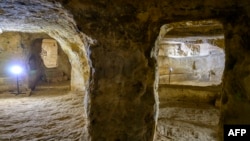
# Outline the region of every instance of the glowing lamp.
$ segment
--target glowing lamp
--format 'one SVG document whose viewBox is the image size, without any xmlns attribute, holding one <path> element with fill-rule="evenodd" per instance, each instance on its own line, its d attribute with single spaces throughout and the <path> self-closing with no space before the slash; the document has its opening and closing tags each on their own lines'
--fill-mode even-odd
<svg viewBox="0 0 250 141">
<path fill-rule="evenodd" d="M 172 66 L 171 68 L 170 66 L 169 71 L 172 72 L 173 70 Z"/>
<path fill-rule="evenodd" d="M 11 72 L 16 75 L 16 79 L 17 91 L 12 93 L 17 95 L 18 94 L 22 94 L 22 93 L 19 88 L 19 80 L 18 75 L 22 73 L 23 70 L 22 67 L 21 67 L 17 65 L 13 66 L 10 68 L 10 70 Z"/>
<path fill-rule="evenodd" d="M 11 67 L 11 71 L 12 73 L 17 75 L 21 73 L 22 72 L 22 68 L 21 67 L 16 65 L 16 66 Z"/>
</svg>

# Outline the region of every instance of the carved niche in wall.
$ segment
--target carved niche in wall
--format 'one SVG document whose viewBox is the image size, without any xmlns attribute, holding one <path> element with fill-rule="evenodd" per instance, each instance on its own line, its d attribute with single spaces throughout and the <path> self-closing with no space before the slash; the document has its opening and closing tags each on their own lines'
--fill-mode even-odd
<svg viewBox="0 0 250 141">
<path fill-rule="evenodd" d="M 58 66 L 57 60 L 58 56 L 58 48 L 56 40 L 52 39 L 43 39 L 42 44 L 42 46 L 41 57 L 43 61 L 45 66 L 48 68 L 54 68 Z"/>
</svg>

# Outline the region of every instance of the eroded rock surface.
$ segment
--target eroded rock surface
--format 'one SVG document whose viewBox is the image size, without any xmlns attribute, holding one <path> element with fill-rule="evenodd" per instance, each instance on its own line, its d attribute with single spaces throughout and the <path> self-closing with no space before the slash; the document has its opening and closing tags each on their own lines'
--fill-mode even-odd
<svg viewBox="0 0 250 141">
<path fill-rule="evenodd" d="M 17 140 L 21 141 L 34 140 L 44 140 L 48 141 L 63 140 L 80 140 L 84 135 L 84 127 L 86 123 L 86 116 L 83 115 L 84 108 L 82 100 L 84 96 L 82 94 L 72 93 L 66 90 L 62 90 L 61 88 L 56 90 L 52 88 L 46 90 L 33 92 L 32 96 L 28 97 L 29 96 L 23 94 L 18 96 L 12 95 L 8 93 L 2 94 L 0 96 L 1 103 L 0 104 L 0 110 L 1 114 L 0 119 L 0 141 L 11 140 Z"/>
<path fill-rule="evenodd" d="M 187 141 L 201 141 L 220 140 L 219 127 L 220 117 L 221 115 L 219 107 L 216 107 L 216 99 L 221 97 L 219 93 L 221 90 L 218 86 L 218 88 L 213 87 L 179 86 L 159 85 L 159 92 L 160 106 L 158 122 L 156 132 L 157 136 L 155 140 L 158 141 Z"/>
</svg>

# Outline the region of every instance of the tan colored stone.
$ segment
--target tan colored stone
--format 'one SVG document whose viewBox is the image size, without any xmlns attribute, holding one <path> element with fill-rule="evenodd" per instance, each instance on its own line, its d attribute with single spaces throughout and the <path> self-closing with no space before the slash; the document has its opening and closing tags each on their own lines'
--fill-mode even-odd
<svg viewBox="0 0 250 141">
<path fill-rule="evenodd" d="M 56 40 L 50 39 L 43 39 L 42 42 L 41 49 L 42 47 L 41 53 L 41 57 L 43 60 L 43 64 L 44 62 L 45 67 L 50 68 L 56 68 L 58 65 L 58 59 L 57 61 L 58 55 L 58 48 Z"/>
<path fill-rule="evenodd" d="M 37 107 L 31 113 L 32 117 L 28 116 L 21 116 L 17 119 L 13 118 L 10 126 L 16 125 L 12 122 L 23 118 L 22 124 L 35 125 L 34 134 L 27 135 L 26 128 L 15 130 L 8 128 L 11 132 L 11 137 L 19 137 L 15 140 L 30 140 L 34 139 L 41 140 L 79 140 L 80 132 L 90 132 L 89 137 L 81 140 L 106 140 L 111 141 L 136 140 L 153 140 L 158 113 L 158 97 L 157 93 L 158 77 L 155 71 L 157 57 L 156 52 L 150 53 L 151 50 L 157 51 L 157 47 L 154 47 L 160 28 L 163 24 L 179 21 L 206 19 L 218 19 L 223 23 L 225 36 L 225 44 L 226 62 L 223 81 L 223 92 L 224 96 L 222 110 L 225 115 L 225 123 L 242 123 L 249 124 L 249 103 L 246 102 L 246 98 L 249 93 L 246 83 L 242 82 L 248 73 L 247 69 L 249 54 L 249 0 L 230 1 L 226 0 L 206 0 L 202 1 L 194 0 L 188 1 L 184 0 L 180 1 L 166 0 L 152 1 L 118 0 L 114 1 L 102 0 L 98 1 L 88 0 L 67 0 L 49 1 L 45 0 L 27 1 L 1 1 L 0 31 L 43 32 L 56 39 L 68 56 L 72 67 L 71 74 L 71 88 L 86 93 L 86 109 L 81 110 L 87 112 L 89 127 L 76 133 L 71 132 L 80 124 L 65 124 L 68 117 L 67 111 L 56 111 L 60 113 L 60 118 L 55 120 L 66 132 L 49 134 L 41 127 L 53 129 L 54 125 L 39 126 L 43 125 L 43 121 L 39 121 L 39 116 L 34 115 L 40 106 L 37 100 L 29 105 L 25 105 L 24 111 L 19 111 L 23 115 L 27 115 L 27 108 Z M 216 140 L 213 130 L 179 122 L 175 122 L 167 128 L 160 128 L 161 133 L 171 134 L 175 137 L 194 140 Z M 204 80 L 209 80 L 207 70 L 202 73 L 196 76 Z M 188 65 L 193 68 L 202 69 L 203 61 L 199 61 L 197 66 Z M 3 105 L 4 113 L 9 114 L 9 106 Z M 62 104 L 61 110 L 69 106 L 59 100 L 57 104 Z M 3 140 L 9 140 L 10 136 L 1 134 Z M 192 25 L 190 21 L 176 26 Z M 76 116 L 72 116 L 70 123 L 74 123 Z M 25 132 L 23 137 L 15 132 Z M 48 115 L 50 109 L 46 109 L 44 115 Z M 172 33 L 177 33 L 181 30 L 172 30 Z M 38 122 L 29 121 L 34 117 Z M 163 140 L 171 140 L 171 138 L 163 137 Z M 211 35 L 212 30 L 205 31 Z M 52 112 L 57 107 L 53 105 Z M 18 109 L 20 105 L 12 109 Z M 73 101 L 71 96 L 68 100 Z M 9 119 L 8 115 L 3 118 Z M 194 27 L 199 23 L 195 22 Z M 199 33 L 199 29 L 194 33 Z M 240 111 L 236 109 L 244 109 Z M 78 97 L 76 99 L 83 99 Z"/>
</svg>

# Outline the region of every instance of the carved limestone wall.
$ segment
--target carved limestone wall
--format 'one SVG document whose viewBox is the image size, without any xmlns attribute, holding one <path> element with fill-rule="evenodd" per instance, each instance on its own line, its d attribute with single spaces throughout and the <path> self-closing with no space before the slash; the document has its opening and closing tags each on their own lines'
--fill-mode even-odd
<svg viewBox="0 0 250 141">
<path fill-rule="evenodd" d="M 241 15 L 249 16 L 249 1 L 245 0 L 229 2 L 225 0 L 185 1 L 186 0 L 178 1 L 167 0 L 155 1 L 139 1 L 129 0 L 125 1 L 119 0 L 110 2 L 106 0 L 100 1 L 89 1 L 91 0 L 81 1 L 74 0 L 72 1 L 64 1 L 64 5 L 72 12 L 76 20 L 79 29 L 96 40 L 97 44 L 90 47 L 91 52 L 90 56 L 93 65 L 90 90 L 89 105 L 90 135 L 93 140 L 152 140 L 154 133 L 154 129 L 156 122 L 157 113 L 153 105 L 157 105 L 157 98 L 155 99 L 154 93 L 156 88 L 154 87 L 155 71 L 156 64 L 155 59 L 151 58 L 150 52 L 154 46 L 161 27 L 164 24 L 172 22 L 190 20 L 213 19 L 217 19 L 225 23 L 233 23 L 234 17 Z M 234 86 L 230 84 L 225 89 Z M 237 58 L 236 62 L 241 61 Z"/>
<path fill-rule="evenodd" d="M 86 93 L 86 100 L 88 119 L 88 129 L 90 133 L 88 140 L 119 141 L 133 140 L 137 141 L 141 140 L 152 141 L 154 137 L 155 129 L 157 122 L 158 108 L 156 71 L 157 65 L 156 58 L 152 56 L 151 51 L 154 46 L 162 25 L 167 23 L 188 20 L 215 19 L 219 20 L 225 25 L 226 52 L 226 63 L 225 74 L 223 80 L 223 93 L 225 97 L 223 101 L 225 107 L 222 111 L 227 115 L 221 121 L 227 123 L 247 123 L 250 116 L 242 113 L 249 111 L 248 95 L 249 91 L 247 87 L 248 81 L 248 74 L 249 56 L 249 44 L 248 40 L 249 34 L 249 25 L 250 5 L 249 0 L 230 1 L 226 0 L 205 0 L 201 1 L 193 0 L 189 1 L 185 0 L 176 1 L 170 0 L 161 0 L 157 1 L 153 0 L 145 1 L 125 0 L 102 0 L 98 1 L 88 0 L 81 1 L 77 0 L 67 0 L 49 1 L 45 0 L 29 1 L 21 1 L 13 0 L 11 1 L 1 1 L 1 11 L 0 23 L 1 31 L 45 32 L 58 41 L 62 48 L 67 54 L 72 65 L 71 85 L 74 90 L 85 90 L 86 86 L 90 83 L 89 89 Z M 236 104 L 238 109 L 244 109 L 241 114 L 237 114 L 237 118 L 234 118 L 233 111 L 229 112 Z M 92 40 L 84 35 L 86 34 L 95 40 L 95 45 L 91 45 Z M 236 98 L 239 94 L 242 101 L 234 103 Z M 73 14 L 73 16 L 66 11 L 65 8 Z"/>
</svg>

